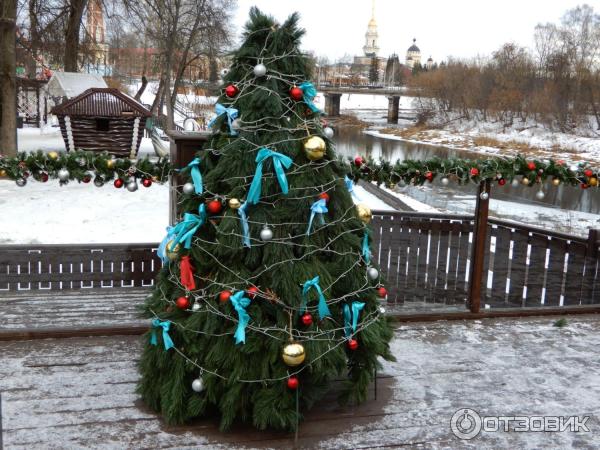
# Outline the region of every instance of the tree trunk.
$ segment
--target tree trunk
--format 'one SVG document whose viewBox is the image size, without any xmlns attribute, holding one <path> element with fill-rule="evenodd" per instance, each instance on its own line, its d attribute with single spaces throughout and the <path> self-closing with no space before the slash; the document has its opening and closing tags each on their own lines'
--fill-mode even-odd
<svg viewBox="0 0 600 450">
<path fill-rule="evenodd" d="M 27 57 L 27 73 L 29 78 L 36 78 L 37 64 L 36 58 L 37 58 L 40 47 L 40 40 L 38 14 L 38 0 L 29 0 L 28 6 L 28 10 L 30 25 L 30 33 L 29 31 L 30 39 L 30 53 Z"/>
<path fill-rule="evenodd" d="M 140 99 L 142 95 L 145 90 L 148 83 L 147 79 L 143 74 L 141 85 L 138 91 L 135 95 L 134 99 L 138 101 L 140 101 Z"/>
<path fill-rule="evenodd" d="M 15 37 L 17 0 L 1 0 L 0 3 L 0 148 L 2 153 L 6 156 L 16 156 L 17 152 L 17 145 L 16 122 L 17 115 L 16 100 L 16 35 Z"/>
<path fill-rule="evenodd" d="M 64 68 L 66 72 L 78 72 L 78 67 L 79 39 L 79 35 L 82 17 L 86 4 L 87 0 L 70 0 L 69 12 L 65 34 L 65 43 Z"/>
</svg>

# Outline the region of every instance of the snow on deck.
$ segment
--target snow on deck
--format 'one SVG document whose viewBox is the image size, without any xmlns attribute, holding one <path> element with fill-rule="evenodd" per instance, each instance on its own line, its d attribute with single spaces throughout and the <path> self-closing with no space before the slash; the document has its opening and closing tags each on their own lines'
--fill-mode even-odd
<svg viewBox="0 0 600 450">
<path fill-rule="evenodd" d="M 301 448 L 341 449 L 406 447 L 415 448 L 531 449 L 538 448 L 594 448 L 600 440 L 600 376 L 600 322 L 594 315 L 568 318 L 568 325 L 561 329 L 552 326 L 553 318 L 497 319 L 483 321 L 398 324 L 391 346 L 398 362 L 385 364 L 379 375 L 377 401 L 370 392 L 368 401 L 357 407 L 339 407 L 329 395 L 307 414 L 299 432 Z M 168 447 L 206 449 L 227 448 L 291 448 L 294 439 L 290 434 L 267 431 L 259 432 L 250 427 L 239 425 L 226 434 L 218 432 L 215 420 L 201 420 L 187 426 L 168 427 L 141 403 L 134 389 L 139 377 L 136 366 L 141 350 L 141 337 L 128 336 L 9 342 L 0 342 L 0 382 L 3 442 L 6 449 L 85 448 L 151 448 Z M 589 432 L 482 432 L 471 441 L 460 441 L 450 431 L 450 421 L 453 414 L 462 408 L 471 408 L 483 416 L 588 416 Z"/>
</svg>

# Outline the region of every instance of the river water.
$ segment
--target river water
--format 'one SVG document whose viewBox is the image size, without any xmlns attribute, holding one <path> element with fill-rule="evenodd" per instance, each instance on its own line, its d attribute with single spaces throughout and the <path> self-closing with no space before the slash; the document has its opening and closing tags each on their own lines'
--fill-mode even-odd
<svg viewBox="0 0 600 450">
<path fill-rule="evenodd" d="M 548 229 L 585 235 L 589 227 L 600 228 L 600 196 L 597 189 L 582 190 L 578 187 L 560 185 L 556 187 L 548 183 L 543 188 L 546 195 L 543 200 L 537 200 L 535 195 L 540 186 L 530 187 L 520 185 L 514 188 L 508 183 L 502 187 L 494 185 L 491 192 L 490 215 L 495 217 L 523 222 Z M 358 154 L 384 160 L 393 161 L 400 159 L 426 159 L 436 156 L 442 158 L 455 157 L 476 159 L 488 157 L 475 152 L 453 149 L 443 146 L 420 144 L 370 136 L 355 128 L 338 128 L 334 139 L 338 153 L 344 156 L 353 157 Z M 473 213 L 477 188 L 475 183 L 463 186 L 451 182 L 448 186 L 442 186 L 437 179 L 435 182 L 424 186 L 397 188 L 399 192 L 440 210 L 453 213 Z"/>
</svg>

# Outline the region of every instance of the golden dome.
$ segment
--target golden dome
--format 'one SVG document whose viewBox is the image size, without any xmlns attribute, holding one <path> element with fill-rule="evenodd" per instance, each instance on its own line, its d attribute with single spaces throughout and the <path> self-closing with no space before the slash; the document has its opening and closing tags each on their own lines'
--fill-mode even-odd
<svg viewBox="0 0 600 450">
<path fill-rule="evenodd" d="M 373 18 L 375 17 L 371 18 L 368 24 L 369 27 L 377 27 L 377 24 L 375 18 Z"/>
</svg>

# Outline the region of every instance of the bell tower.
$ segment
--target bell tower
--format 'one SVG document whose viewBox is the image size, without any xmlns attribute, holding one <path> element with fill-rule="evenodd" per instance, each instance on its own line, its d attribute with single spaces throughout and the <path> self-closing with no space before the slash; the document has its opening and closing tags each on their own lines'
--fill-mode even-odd
<svg viewBox="0 0 600 450">
<path fill-rule="evenodd" d="M 363 49 L 365 56 L 370 57 L 377 56 L 378 52 L 379 52 L 378 39 L 377 23 L 375 17 L 375 0 L 372 0 L 372 13 L 371 18 L 368 24 L 367 32 L 365 34 L 365 44 L 363 47 Z"/>
</svg>

